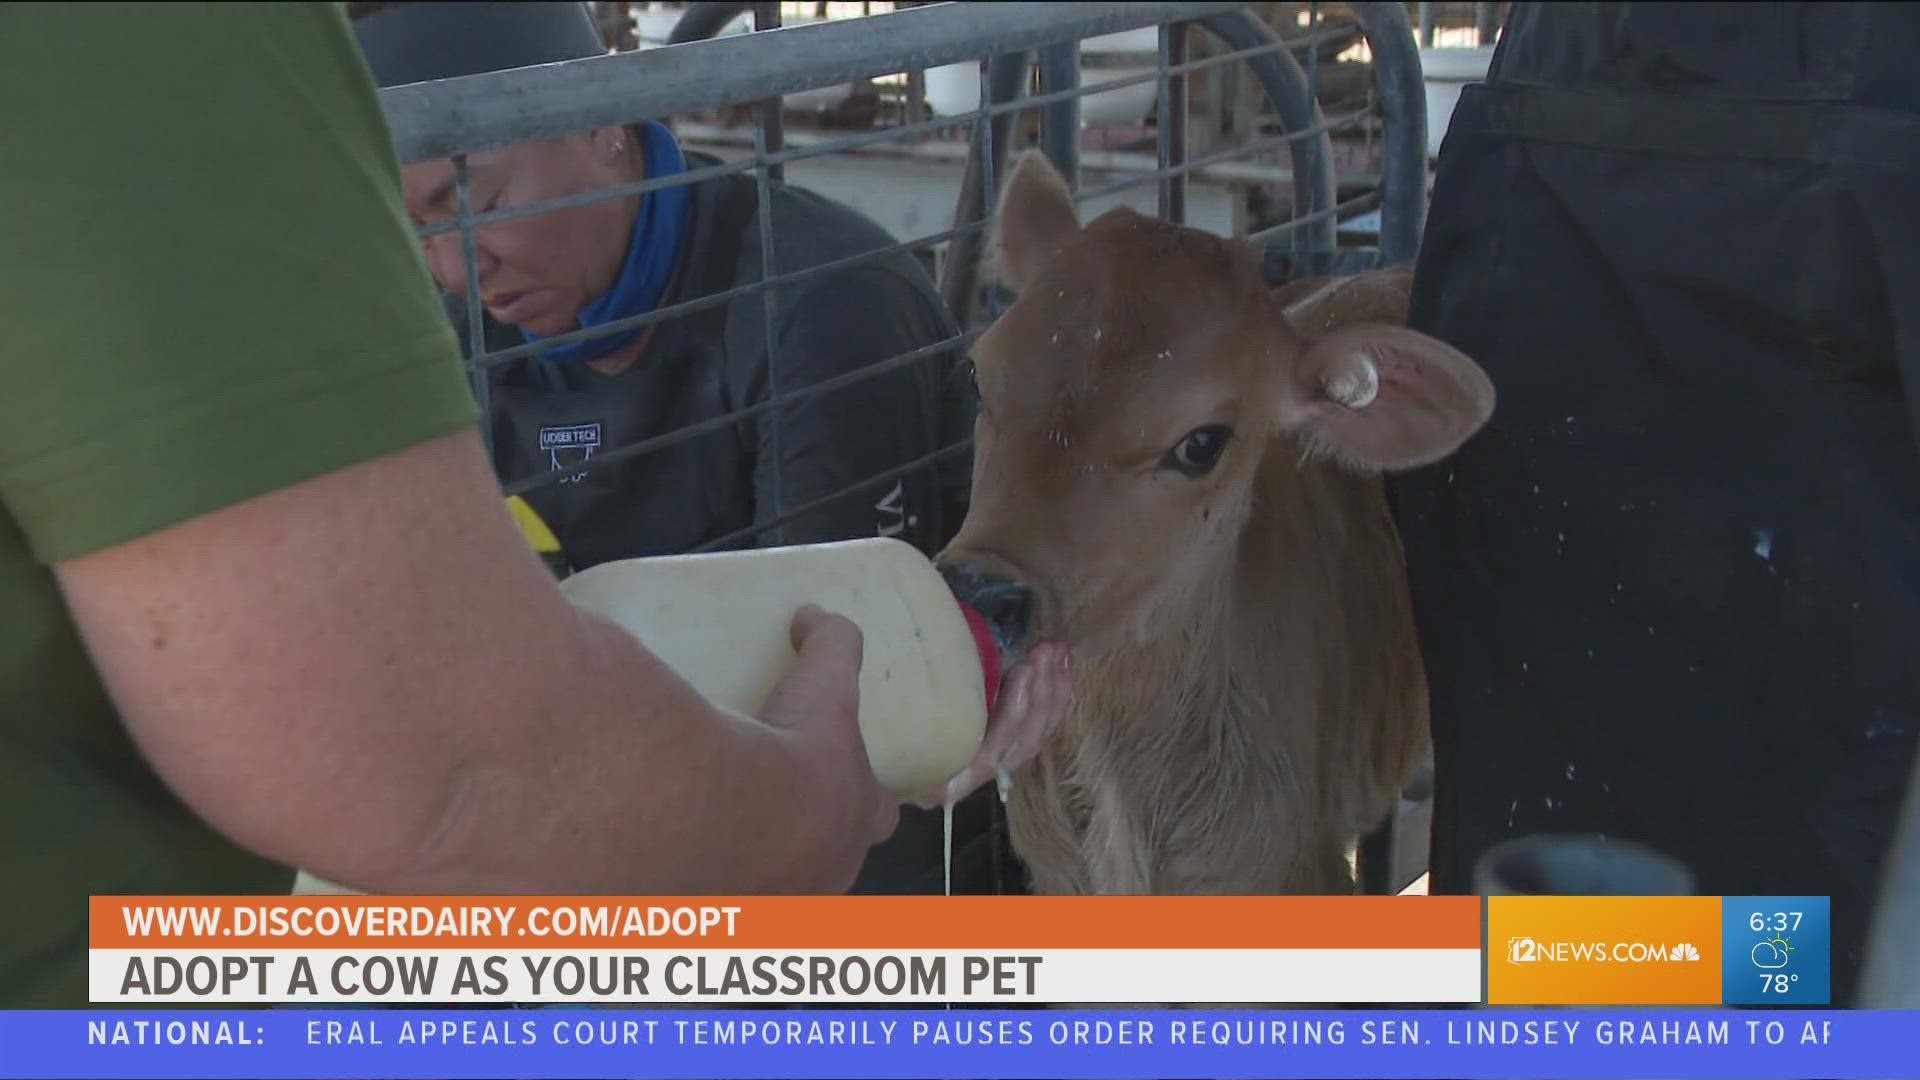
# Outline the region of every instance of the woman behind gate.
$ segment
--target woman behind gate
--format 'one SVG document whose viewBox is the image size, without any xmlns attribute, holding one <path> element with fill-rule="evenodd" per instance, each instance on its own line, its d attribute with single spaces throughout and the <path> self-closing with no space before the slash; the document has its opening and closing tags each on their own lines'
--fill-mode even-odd
<svg viewBox="0 0 1920 1080">
<path fill-rule="evenodd" d="M 775 288 L 771 314 L 757 292 L 636 328 L 540 348 L 539 353 L 487 367 L 486 392 L 494 466 L 503 485 L 528 485 L 520 511 L 562 575 L 616 558 L 892 535 L 934 554 L 958 524 L 969 466 L 960 455 L 915 467 L 967 434 L 950 371 L 961 350 L 937 348 L 958 333 L 936 290 L 912 254 L 898 252 Z M 485 341 L 469 343 L 467 262 L 458 229 L 426 238 L 425 255 L 469 355 L 527 346 L 759 281 L 769 233 L 775 273 L 788 273 L 891 246 L 896 238 L 856 211 L 798 187 L 771 184 L 771 231 L 763 233 L 754 175 L 746 172 L 484 224 L 472 232 Z M 384 87 L 596 56 L 607 52 L 586 5 L 568 3 L 402 3 L 360 5 L 353 27 L 375 79 Z M 683 150 L 666 125 L 650 120 L 476 152 L 468 157 L 470 210 L 480 214 L 687 172 L 719 161 Z M 942 891 L 942 815 L 908 807 L 895 838 L 876 850 L 857 891 Z M 987 788 L 955 810 L 956 891 L 974 891 L 997 876 L 993 794 Z M 416 229 L 456 218 L 454 165 L 442 159 L 408 163 L 403 170 L 406 204 Z M 619 451 L 917 350 L 930 355 L 634 456 Z"/>
</svg>

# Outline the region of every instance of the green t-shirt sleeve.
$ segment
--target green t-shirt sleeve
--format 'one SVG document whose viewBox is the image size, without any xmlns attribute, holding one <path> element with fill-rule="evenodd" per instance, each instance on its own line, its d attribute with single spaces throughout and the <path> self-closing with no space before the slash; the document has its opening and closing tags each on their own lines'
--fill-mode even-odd
<svg viewBox="0 0 1920 1080">
<path fill-rule="evenodd" d="M 474 423 L 477 413 L 454 339 L 400 200 L 398 160 L 371 80 L 339 4 L 14 4 L 0 10 L 0 213 L 0 503 L 20 524 L 41 561 L 67 559 Z"/>
</svg>

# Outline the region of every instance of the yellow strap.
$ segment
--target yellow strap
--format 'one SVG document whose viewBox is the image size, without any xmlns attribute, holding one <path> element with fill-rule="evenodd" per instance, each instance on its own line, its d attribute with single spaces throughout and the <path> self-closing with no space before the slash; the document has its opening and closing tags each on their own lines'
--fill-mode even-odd
<svg viewBox="0 0 1920 1080">
<path fill-rule="evenodd" d="M 561 546 L 555 535 L 537 513 L 520 495 L 508 497 L 507 503 L 525 539 L 538 552 L 544 554 L 559 553 Z"/>
</svg>

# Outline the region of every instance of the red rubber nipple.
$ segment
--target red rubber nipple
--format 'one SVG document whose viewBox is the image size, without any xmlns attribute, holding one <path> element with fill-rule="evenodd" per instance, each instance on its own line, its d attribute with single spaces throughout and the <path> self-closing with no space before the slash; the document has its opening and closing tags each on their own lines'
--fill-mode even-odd
<svg viewBox="0 0 1920 1080">
<path fill-rule="evenodd" d="M 980 660 L 985 682 L 986 705 L 990 714 L 995 708 L 1001 680 L 1000 655 L 987 620 L 970 605 L 956 598 L 972 632 Z"/>
</svg>

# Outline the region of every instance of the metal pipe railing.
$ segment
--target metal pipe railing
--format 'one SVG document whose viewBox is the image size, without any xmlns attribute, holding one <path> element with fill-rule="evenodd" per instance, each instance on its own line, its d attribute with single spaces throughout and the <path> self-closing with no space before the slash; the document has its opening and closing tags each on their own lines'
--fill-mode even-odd
<svg viewBox="0 0 1920 1080">
<path fill-rule="evenodd" d="M 980 256 L 986 245 L 984 226 L 992 219 L 1011 134 L 1014 113 L 1008 109 L 977 119 L 954 215 L 954 239 L 950 242 L 940 285 L 943 300 L 961 327 L 969 326 Z M 1003 108 L 1017 101 L 1030 75 L 1029 55 L 1024 51 L 993 55 L 982 70 L 982 101 L 990 108 Z"/>
<path fill-rule="evenodd" d="M 1187 130 L 1188 80 L 1184 72 L 1175 76 L 1174 71 L 1186 62 L 1188 47 L 1188 26 L 1183 23 L 1161 25 L 1158 37 L 1158 74 L 1160 81 L 1156 146 L 1161 180 L 1158 195 L 1158 213 L 1165 220 L 1184 225 L 1186 221 L 1186 174 L 1172 175 L 1170 170 L 1185 163 L 1189 148 Z"/>
<path fill-rule="evenodd" d="M 1411 264 L 1418 251 L 1425 221 L 1427 177 L 1426 135 L 1427 129 L 1426 98 L 1421 60 L 1404 4 L 1389 2 L 1356 2 L 1349 5 L 1373 53 L 1373 68 L 1381 99 L 1385 136 L 1381 189 L 1380 265 L 1386 266 Z"/>
<path fill-rule="evenodd" d="M 917 250 L 949 242 L 951 255 L 942 295 L 952 305 L 972 288 L 978 249 L 984 242 L 983 229 L 993 213 L 992 183 L 981 188 L 982 177 L 970 171 L 963 184 L 959 207 L 975 209 L 959 215 L 961 222 L 951 229 L 755 281 L 589 329 L 570 331 L 536 343 L 512 346 L 470 358 L 477 367 L 489 367 L 530 356 L 547 348 L 638 328 L 697 312 L 727 301 L 857 265 L 904 250 Z M 494 221 L 509 220 L 605 199 L 752 171 L 762 163 L 809 158 L 889 140 L 889 132 L 864 132 L 748 159 L 694 169 L 677 176 L 654 178 L 461 218 L 420 228 L 422 238 L 463 229 L 469 241 L 471 229 Z M 1192 159 L 1166 169 L 1166 177 L 1155 174 L 1130 178 L 1075 194 L 1082 203 L 1170 178 L 1177 179 L 1232 159 L 1282 147 L 1357 123 L 1365 114 L 1353 111 L 1309 130 L 1288 133 Z M 1027 77 L 1024 53 L 996 59 L 1001 73 L 990 79 L 986 94 L 990 104 L 969 115 L 995 118 L 991 132 L 975 132 L 1000 150 L 994 181 L 1002 170 L 1014 112 L 1042 104 L 1055 94 L 1021 100 L 1017 92 Z M 1170 71 L 1200 70 L 1243 55 L 1238 53 L 1191 62 Z M 1155 72 L 1103 85 L 1158 79 Z M 1310 220 L 1318 221 L 1351 204 L 1316 213 Z M 1279 230 L 1289 230 L 1304 222 L 1282 224 Z M 456 173 L 464 159 L 455 155 Z M 1083 94 L 1083 87 L 1061 92 Z M 902 136 L 908 129 L 898 129 L 890 135 Z"/>
<path fill-rule="evenodd" d="M 950 302 L 972 288 L 977 260 L 972 253 L 985 243 L 983 233 L 991 219 L 992 191 L 980 188 L 981 177 L 971 175 L 963 187 L 960 206 L 976 208 L 953 228 L 747 283 L 589 329 L 572 331 L 531 343 L 495 350 L 470 358 L 475 367 L 482 369 L 521 359 L 551 347 L 646 326 L 706 310 L 726 302 L 856 266 L 903 251 L 919 250 L 947 242 L 954 253 L 942 295 Z M 1356 112 L 1342 115 L 1311 131 L 1290 133 L 1182 162 L 1162 172 L 1131 178 L 1076 193 L 1076 201 L 1085 202 L 1146 185 L 1176 180 L 1236 156 L 1287 145 L 1326 131 L 1336 131 L 1357 122 L 1363 114 Z M 739 163 L 694 170 L 677 177 L 658 179 L 550 201 L 532 209 L 544 211 L 622 193 L 648 190 L 753 170 L 753 159 Z M 1002 58 L 1001 90 L 1025 80 L 1024 55 Z M 1328 220 L 1339 212 L 1367 208 L 1377 196 L 1369 193 L 1316 213 L 1313 220 Z M 1255 244 L 1285 235 L 1305 222 L 1298 219 L 1248 237 Z M 871 142 L 865 136 L 787 152 L 789 157 L 811 156 L 850 142 Z M 997 144 L 1004 149 L 1012 111 L 1003 107 L 992 114 L 999 120 Z M 472 224 L 526 215 L 527 208 L 474 217 Z M 451 224 L 421 229 L 422 235 L 433 235 L 458 228 Z M 596 455 L 596 461 L 613 460 L 610 455 Z M 995 173 L 1004 170 L 1003 156 Z M 470 248 L 470 229 L 464 246 Z"/>
<path fill-rule="evenodd" d="M 1336 215 L 1365 202 L 1334 203 L 1329 134 L 1363 115 L 1321 120 L 1292 50 L 1317 47 L 1324 36 L 1319 30 L 1287 42 L 1232 4 L 1015 4 L 965 3 L 707 41 L 692 39 L 674 47 L 391 89 L 384 94 L 402 156 L 412 161 L 433 148 L 451 148 L 458 173 L 466 151 L 598 119 L 626 124 L 664 93 L 694 97 L 686 87 L 651 87 L 618 103 L 596 99 L 595 89 L 643 74 L 650 80 L 702 57 L 701 66 L 723 64 L 713 54 L 749 49 L 758 62 L 734 65 L 723 89 L 706 91 L 688 107 L 709 107 L 727 101 L 767 102 L 770 89 L 805 90 L 850 79 L 852 71 L 887 72 L 935 66 L 988 40 L 1052 41 L 1039 49 L 1054 63 L 1044 92 L 1022 100 L 1030 60 L 1026 48 L 996 55 L 983 65 L 982 105 L 972 113 L 923 122 L 928 130 L 972 117 L 976 133 L 970 158 L 992 163 L 969 171 L 952 230 L 757 281 L 602 326 L 488 352 L 470 329 L 475 373 L 553 346 L 654 323 L 898 251 L 948 243 L 950 258 L 941 293 L 966 324 L 986 222 L 990 222 L 1017 111 L 1046 106 L 1056 162 L 1070 166 L 1078 157 L 1078 121 L 1058 122 L 1089 89 L 1075 85 L 1081 37 L 1149 24 L 1162 26 L 1160 69 L 1093 87 L 1099 90 L 1153 80 L 1164 90 L 1186 73 L 1242 59 L 1254 66 L 1269 94 L 1300 92 L 1281 110 L 1293 117 L 1283 136 L 1191 160 L 1172 143 L 1181 125 L 1161 136 L 1161 174 L 1076 193 L 1080 202 L 1145 183 L 1159 183 L 1164 204 L 1177 204 L 1183 177 L 1216 161 L 1286 145 L 1311 180 L 1303 187 L 1305 210 L 1280 228 L 1252 237 L 1256 242 L 1292 233 L 1302 250 L 1329 251 Z M 458 221 L 425 227 L 422 236 L 460 229 L 470 262 L 474 226 L 584 202 L 756 169 L 764 186 L 769 165 L 904 137 L 907 129 L 861 133 L 800 148 L 772 147 L 763 110 L 753 158 L 476 216 L 463 203 Z M 1190 63 L 1175 45 L 1166 15 L 1172 11 L 1240 46 L 1228 54 Z M 715 32 L 756 4 L 708 4 L 695 9 L 702 17 L 675 30 L 677 38 Z M 699 432 L 686 430 L 598 454 L 592 467 L 601 467 Z M 458 98 L 469 96 L 463 121 L 452 129 L 428 130 L 418 125 Z M 781 44 L 827 43 L 825 53 L 767 49 L 766 34 L 785 34 Z M 523 491 L 550 478 L 528 478 L 509 487 Z M 878 49 L 869 41 L 881 23 L 889 29 Z M 478 304 L 469 296 L 469 320 L 477 319 Z"/>
<path fill-rule="evenodd" d="M 756 126 L 759 133 L 758 157 L 763 161 L 770 155 L 781 151 L 784 147 L 784 98 L 773 96 L 756 103 Z M 753 32 L 758 33 L 779 29 L 782 24 L 780 4 L 776 2 L 751 3 L 753 15 Z M 785 181 L 784 163 L 771 162 L 763 165 L 761 170 L 762 176 L 775 181 Z"/>
<path fill-rule="evenodd" d="M 1076 95 L 1062 98 L 1045 106 L 1042 116 L 1041 138 L 1043 151 L 1071 188 L 1078 187 L 1081 129 L 1081 97 Z M 1076 89 L 1081 85 L 1081 47 L 1078 41 L 1047 46 L 1038 52 L 1039 88 L 1044 93 L 1053 93 Z"/>
<path fill-rule="evenodd" d="M 679 45 L 712 38 L 741 15 L 752 13 L 752 31 L 757 33 L 780 28 L 782 21 L 779 3 L 758 2 L 701 2 L 691 4 L 669 34 L 668 45 Z M 756 104 L 756 125 L 767 154 L 778 154 L 784 147 L 784 98 L 775 95 Z M 776 181 L 784 180 L 784 162 L 772 161 L 765 166 L 767 174 Z"/>
<path fill-rule="evenodd" d="M 1375 52 L 1389 130 L 1403 128 L 1408 138 L 1391 138 L 1380 190 L 1338 203 L 1331 134 L 1363 122 L 1371 109 L 1324 118 L 1315 91 L 1319 49 L 1331 36 L 1314 19 L 1308 33 L 1284 40 L 1239 3 L 976 3 L 933 4 L 882 16 L 781 28 L 773 3 L 696 4 L 674 29 L 674 46 L 387 89 L 380 94 L 403 162 L 452 157 L 458 183 L 458 218 L 419 230 L 424 237 L 458 229 L 467 270 L 467 327 L 476 395 L 486 412 L 490 368 L 558 345 L 672 319 L 757 293 L 765 306 L 773 289 L 896 253 L 946 243 L 949 257 L 940 292 L 962 324 L 956 335 L 804 387 L 780 385 L 778 358 L 769 355 L 769 397 L 752 405 L 598 452 L 576 472 L 607 468 L 766 414 L 777 441 L 782 408 L 905 368 L 961 354 L 980 332 L 972 322 L 980 258 L 1021 110 L 1039 112 L 1042 146 L 1082 202 L 1156 183 L 1161 215 L 1184 221 L 1187 178 L 1217 163 L 1288 149 L 1296 201 L 1290 221 L 1246 238 L 1257 247 L 1284 239 L 1322 271 L 1352 254 L 1335 248 L 1337 217 L 1384 200 L 1383 259 L 1411 258 L 1424 206 L 1424 97 L 1407 17 L 1389 4 L 1353 5 Z M 750 171 L 755 172 L 761 254 L 760 279 L 598 327 L 489 351 L 482 334 L 473 231 L 483 224 Z M 787 162 L 928 134 L 970 122 L 974 131 L 952 229 L 785 273 L 774 272 L 770 185 Z M 748 103 L 757 107 L 752 158 L 476 215 L 466 198 L 466 153 L 605 126 Z M 940 119 L 911 115 L 905 126 L 786 146 L 780 100 L 787 94 L 964 62 L 981 66 L 980 108 Z M 1082 96 L 1152 82 L 1160 100 L 1155 171 L 1089 190 L 1079 185 Z M 1186 79 L 1192 72 L 1245 62 L 1279 115 L 1282 134 L 1195 157 L 1188 152 Z M 783 526 L 823 506 L 966 453 L 971 441 L 942 436 L 935 451 L 796 506 L 775 489 L 772 517 L 707 541 L 697 551 L 778 537 Z M 1158 64 L 1147 72 L 1084 87 L 1079 62 L 1084 39 L 1144 27 L 1159 27 Z M 1186 34 L 1196 25 L 1230 47 L 1228 54 L 1189 61 Z M 521 494 L 558 481 L 561 473 L 501 478 L 506 494 Z M 755 15 L 753 34 L 714 38 L 727 24 L 747 13 Z M 1398 154 L 1401 143 L 1415 147 L 1415 180 Z M 1041 79 L 1037 94 L 1027 87 L 1036 57 Z"/>
<path fill-rule="evenodd" d="M 1245 5 L 1213 2 L 1072 3 L 1071 2 L 952 3 L 591 58 L 387 88 L 380 95 L 400 158 L 408 163 L 655 117 L 744 103 L 911 70 L 977 61 L 980 57 L 1027 50 L 1184 19 L 1237 12 Z"/>
<path fill-rule="evenodd" d="M 1162 80 L 1162 76 L 1184 76 L 1273 53 L 1314 47 L 1334 34 L 1316 33 L 1285 41 L 1278 40 L 1253 48 L 1169 64 L 1165 72 L 1154 71 L 1104 81 L 1095 88 L 1076 87 L 1026 98 L 1015 95 L 991 102 L 978 109 L 903 126 L 808 141 L 767 155 L 765 163 L 771 166 L 884 144 L 904 142 L 915 136 L 939 133 L 960 123 L 977 121 L 983 115 L 1001 117 L 1061 100 Z M 463 224 L 476 227 L 615 198 L 751 171 L 762 163 L 752 158 L 703 167 L 670 177 L 656 177 L 500 209 L 421 227 L 416 233 L 422 239 L 461 228 Z M 1209 162 L 1226 162 L 1256 149 L 1318 134 L 1321 128 L 1313 128 L 1209 157 Z M 1324 130 L 1341 130 L 1342 124 L 1337 121 Z"/>
<path fill-rule="evenodd" d="M 1309 228 L 1295 230 L 1292 237 L 1296 253 L 1329 252 L 1335 247 L 1336 223 L 1331 216 L 1315 216 L 1334 205 L 1337 190 L 1331 141 L 1307 75 L 1290 51 L 1278 50 L 1248 60 L 1248 69 L 1261 83 L 1288 133 L 1317 132 L 1316 137 L 1300 139 L 1289 146 L 1294 164 L 1294 217 L 1310 224 Z M 1247 50 L 1280 41 L 1271 29 L 1248 11 L 1203 15 L 1193 20 L 1233 50 Z"/>
</svg>

